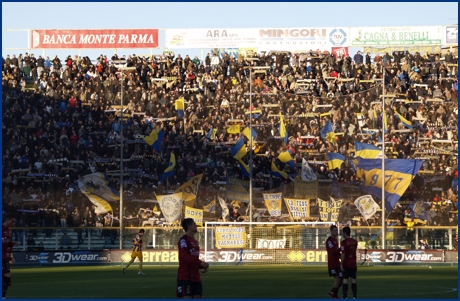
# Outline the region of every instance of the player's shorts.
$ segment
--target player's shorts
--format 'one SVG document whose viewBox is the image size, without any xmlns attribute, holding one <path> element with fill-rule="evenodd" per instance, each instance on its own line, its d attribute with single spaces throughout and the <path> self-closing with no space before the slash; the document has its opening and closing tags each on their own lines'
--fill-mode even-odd
<svg viewBox="0 0 460 301">
<path fill-rule="evenodd" d="M 10 265 L 9 261 L 2 259 L 2 275 L 10 272 Z"/>
<path fill-rule="evenodd" d="M 202 296 L 202 283 L 200 282 L 194 282 L 183 280 L 177 280 L 176 296 L 179 298 L 187 296 L 193 297 L 194 296 Z"/>
<path fill-rule="evenodd" d="M 345 270 L 343 274 L 343 279 L 347 279 L 349 278 L 356 279 L 357 277 L 357 268 L 345 268 Z"/>
<path fill-rule="evenodd" d="M 341 280 L 342 278 L 342 273 L 340 269 L 340 268 L 333 269 L 329 268 L 328 270 L 329 272 L 329 276 L 332 277 L 336 277 L 338 276 Z"/>
<path fill-rule="evenodd" d="M 139 258 L 140 261 L 142 258 L 142 252 L 133 251 L 131 254 L 131 258 L 137 258 L 135 257 Z"/>
</svg>

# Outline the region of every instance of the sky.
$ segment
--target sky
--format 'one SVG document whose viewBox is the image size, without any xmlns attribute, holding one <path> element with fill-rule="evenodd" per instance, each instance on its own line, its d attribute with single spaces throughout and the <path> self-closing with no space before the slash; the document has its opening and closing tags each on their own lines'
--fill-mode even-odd
<svg viewBox="0 0 460 301">
<path fill-rule="evenodd" d="M 161 29 L 174 28 L 248 28 L 305 27 L 402 26 L 428 26 L 458 24 L 458 2 L 395 2 L 391 3 L 379 2 L 353 2 L 341 3 L 329 2 L 315 3 L 293 2 L 282 3 L 274 2 L 206 2 L 198 3 L 168 2 L 154 3 L 132 2 L 65 3 L 55 2 L 48 3 L 2 2 L 2 55 L 25 53 L 28 46 L 27 29 L 103 29 L 160 28 L 160 46 L 164 45 L 164 33 Z M 136 51 L 128 49 L 116 51 L 119 55 L 162 53 L 164 49 L 140 49 Z M 81 54 L 95 59 L 101 53 L 111 56 L 115 51 L 111 49 L 81 50 Z M 78 54 L 78 50 L 60 50 L 48 49 L 45 54 L 51 57 L 57 55 L 61 57 Z M 174 51 L 178 53 L 201 57 L 201 49 L 184 49 Z M 43 50 L 37 49 L 30 51 L 37 55 L 44 55 Z M 6 48 L 17 48 L 14 50 L 3 50 Z M 205 55 L 209 50 L 204 49 Z"/>
</svg>

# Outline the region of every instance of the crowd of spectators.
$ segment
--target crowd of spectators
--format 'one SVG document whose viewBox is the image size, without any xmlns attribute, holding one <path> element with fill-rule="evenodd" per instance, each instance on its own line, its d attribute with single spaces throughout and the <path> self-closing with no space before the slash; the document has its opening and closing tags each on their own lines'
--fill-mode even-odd
<svg viewBox="0 0 460 301">
<path fill-rule="evenodd" d="M 457 168 L 458 88 L 456 56 L 448 50 L 446 55 L 396 52 L 373 56 L 360 54 L 335 56 L 325 52 L 298 53 L 274 52 L 235 57 L 210 52 L 203 60 L 174 54 L 146 57 L 134 55 L 119 57 L 115 54 L 110 58 L 101 54 L 95 61 L 88 57 L 70 56 L 63 59 L 25 53 L 2 58 L 2 144 L 3 212 L 17 212 L 25 225 L 62 226 L 114 225 L 114 220 L 95 215 L 88 199 L 79 193 L 77 181 L 82 176 L 95 172 L 105 172 L 109 177 L 109 185 L 119 187 L 119 180 L 115 173 L 120 170 L 120 136 L 123 131 L 123 146 L 124 170 L 129 176 L 124 177 L 125 205 L 124 214 L 132 225 L 140 225 L 145 218 L 138 209 L 153 205 L 141 202 L 172 191 L 194 175 L 204 173 L 195 207 L 201 208 L 222 192 L 222 183 L 229 177 L 242 177 L 238 162 L 229 155 L 229 150 L 241 134 L 228 134 L 226 128 L 241 121 L 241 129 L 249 125 L 249 111 L 253 112 L 252 124 L 257 133 L 253 166 L 256 190 L 282 190 L 287 197 L 294 190 L 292 181 L 267 177 L 272 161 L 293 176 L 300 170 L 276 160 L 281 151 L 290 150 L 298 164 L 306 157 L 320 180 L 320 193 L 330 195 L 330 179 L 337 179 L 346 197 L 339 220 L 343 222 L 360 223 L 352 213 L 354 196 L 363 195 L 357 189 L 358 180 L 353 169 L 345 163 L 341 169 L 329 170 L 324 157 L 327 152 L 337 152 L 349 157 L 353 155 L 354 142 L 364 142 L 378 145 L 381 138 L 385 139 L 387 156 L 398 158 L 423 158 L 423 167 L 390 217 L 405 225 L 409 203 L 422 197 L 429 212 L 428 225 L 457 225 Z M 162 128 L 165 134 L 158 153 L 141 138 L 150 135 L 152 124 Z M 321 138 L 320 131 L 330 119 L 337 134 L 335 144 Z M 161 182 L 162 173 L 168 165 L 171 151 L 175 152 L 177 162 L 175 175 Z M 289 138 L 287 145 L 279 137 L 279 113 L 283 114 Z M 183 118 L 175 109 L 175 100 L 184 97 L 186 103 Z M 413 123 L 409 131 L 395 115 L 395 111 Z M 205 137 L 211 129 L 217 129 L 216 138 L 212 140 Z M 389 125 L 386 134 L 381 131 L 384 114 Z M 386 94 L 386 110 L 382 111 L 382 91 Z M 118 113 L 123 100 L 125 119 Z M 119 66 L 135 67 L 131 70 L 120 72 Z M 377 215 L 370 222 L 377 225 L 382 222 Z M 254 66 L 267 66 L 261 72 Z M 119 216 L 118 207 L 111 215 Z"/>
</svg>

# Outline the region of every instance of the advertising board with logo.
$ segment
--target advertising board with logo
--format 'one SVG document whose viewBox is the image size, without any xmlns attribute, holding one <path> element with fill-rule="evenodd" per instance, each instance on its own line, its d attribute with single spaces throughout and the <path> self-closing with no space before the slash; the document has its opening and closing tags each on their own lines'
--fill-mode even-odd
<svg viewBox="0 0 460 301">
<path fill-rule="evenodd" d="M 320 28 L 307 28 L 262 28 L 258 29 L 258 49 L 267 51 L 274 50 L 281 50 L 294 52 L 298 52 L 303 50 L 307 51 L 312 50 L 330 51 L 332 47 L 340 46 L 344 47 L 348 47 L 348 28 L 330 28 L 326 27 Z"/>
<path fill-rule="evenodd" d="M 453 44 L 458 45 L 458 25 L 452 25 L 450 26 L 444 26 L 443 29 L 444 35 L 445 41 L 444 39 L 444 44 L 449 45 Z"/>
<path fill-rule="evenodd" d="M 218 28 L 196 29 L 169 29 L 165 30 L 165 46 L 172 49 L 181 48 L 237 48 L 254 47 L 261 51 L 281 50 L 286 51 L 311 50 L 330 50 L 331 46 L 338 47 L 348 47 L 348 27 L 338 28 L 308 28 L 300 27 L 298 28 Z"/>
<path fill-rule="evenodd" d="M 109 263 L 109 252 L 100 250 L 101 251 L 91 250 L 82 250 L 80 251 L 56 251 L 28 252 L 15 252 L 15 258 L 16 262 L 27 263 L 54 264 L 71 264 L 88 263 L 92 264 L 103 263 Z"/>
<path fill-rule="evenodd" d="M 379 46 L 404 45 L 438 45 L 442 44 L 442 26 L 416 26 L 398 27 L 350 27 L 349 32 L 349 47 Z"/>
<path fill-rule="evenodd" d="M 128 29 L 124 30 L 118 29 L 105 29 L 101 30 L 31 30 L 31 48 L 36 49 L 67 49 L 90 48 L 110 48 L 114 49 L 119 48 L 159 48 L 158 29 Z"/>
<path fill-rule="evenodd" d="M 205 28 L 203 29 L 165 29 L 165 47 L 173 49 L 208 48 L 228 48 L 251 47 L 257 47 L 257 28 Z"/>
<path fill-rule="evenodd" d="M 258 240 L 256 249 L 231 248 L 225 249 L 215 249 L 207 250 L 206 255 L 203 249 L 200 252 L 200 259 L 207 262 L 224 263 L 251 262 L 269 263 L 274 262 L 297 263 L 327 263 L 327 250 L 303 249 L 284 249 L 285 241 L 281 240 Z M 93 251 L 67 251 L 33 252 L 17 252 L 13 255 L 17 263 L 40 264 L 103 264 L 117 262 L 129 262 L 131 259 L 131 250 Z M 422 263 L 445 262 L 458 262 L 458 253 L 455 251 L 433 250 L 377 250 L 360 251 L 357 258 L 359 262 L 390 264 L 395 263 Z M 152 250 L 142 251 L 144 263 L 178 264 L 178 250 Z"/>
</svg>

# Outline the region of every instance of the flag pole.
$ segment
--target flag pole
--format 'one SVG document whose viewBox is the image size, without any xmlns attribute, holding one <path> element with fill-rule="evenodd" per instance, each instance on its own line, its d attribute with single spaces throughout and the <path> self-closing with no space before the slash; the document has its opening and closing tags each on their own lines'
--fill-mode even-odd
<svg viewBox="0 0 460 301">
<path fill-rule="evenodd" d="M 385 249 L 385 228 L 386 224 L 385 211 L 385 159 L 385 125 L 384 118 L 382 118 L 382 154 L 383 152 L 382 159 L 382 170 L 381 183 L 382 193 L 381 197 L 382 203 L 382 226 L 381 224 L 382 230 L 382 249 Z M 383 65 L 382 91 L 382 112 L 384 116 L 385 112 L 385 65 Z"/>
</svg>

